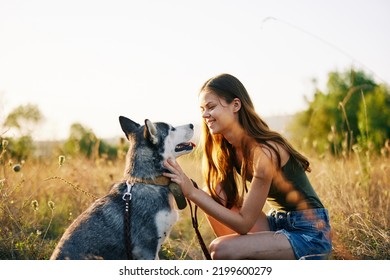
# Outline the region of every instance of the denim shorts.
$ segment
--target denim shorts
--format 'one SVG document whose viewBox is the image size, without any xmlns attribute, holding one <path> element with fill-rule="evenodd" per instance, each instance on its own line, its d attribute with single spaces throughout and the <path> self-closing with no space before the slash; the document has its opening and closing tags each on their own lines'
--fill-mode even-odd
<svg viewBox="0 0 390 280">
<path fill-rule="evenodd" d="M 321 208 L 298 211 L 284 212 L 271 211 L 267 216 L 271 231 L 285 235 L 288 239 L 291 245 L 297 259 L 327 259 L 332 251 L 332 247 L 329 217 L 327 209 Z"/>
</svg>

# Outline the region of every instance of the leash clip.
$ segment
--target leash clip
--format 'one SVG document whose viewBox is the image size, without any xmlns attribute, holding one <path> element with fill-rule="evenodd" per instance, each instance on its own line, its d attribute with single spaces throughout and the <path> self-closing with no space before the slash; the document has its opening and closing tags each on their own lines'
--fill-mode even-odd
<svg viewBox="0 0 390 280">
<path fill-rule="evenodd" d="M 131 183 L 131 184 L 127 181 L 126 180 L 127 189 L 122 198 L 124 201 L 128 201 L 132 199 L 132 195 L 131 191 L 134 184 L 135 183 Z"/>
</svg>

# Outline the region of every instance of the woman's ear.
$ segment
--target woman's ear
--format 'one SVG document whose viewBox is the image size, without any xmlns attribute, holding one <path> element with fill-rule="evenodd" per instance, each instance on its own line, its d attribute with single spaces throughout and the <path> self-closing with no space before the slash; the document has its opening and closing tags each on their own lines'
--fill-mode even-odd
<svg viewBox="0 0 390 280">
<path fill-rule="evenodd" d="M 238 112 L 240 110 L 241 106 L 241 100 L 239 98 L 235 98 L 233 101 L 233 112 Z"/>
</svg>

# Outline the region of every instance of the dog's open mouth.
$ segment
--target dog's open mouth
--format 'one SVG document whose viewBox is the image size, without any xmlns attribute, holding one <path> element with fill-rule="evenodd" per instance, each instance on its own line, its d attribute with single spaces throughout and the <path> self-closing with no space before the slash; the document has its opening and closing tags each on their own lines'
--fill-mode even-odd
<svg viewBox="0 0 390 280">
<path fill-rule="evenodd" d="M 196 146 L 194 143 L 190 142 L 185 142 L 178 144 L 175 148 L 175 152 L 190 151 Z"/>
</svg>

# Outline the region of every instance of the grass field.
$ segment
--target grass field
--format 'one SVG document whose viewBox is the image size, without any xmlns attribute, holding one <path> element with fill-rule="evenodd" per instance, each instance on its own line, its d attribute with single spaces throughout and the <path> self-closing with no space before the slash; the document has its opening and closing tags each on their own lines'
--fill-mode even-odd
<svg viewBox="0 0 390 280">
<path fill-rule="evenodd" d="M 107 193 L 112 183 L 121 180 L 124 167 L 124 159 L 113 162 L 105 159 L 89 160 L 82 158 L 62 158 L 57 155 L 50 158 L 38 160 L 29 160 L 20 163 L 8 160 L 5 152 L 1 155 L 0 176 L 0 259 L 48 259 L 57 242 L 69 224 L 97 198 Z M 329 155 L 310 155 L 312 170 L 309 176 L 319 195 L 330 212 L 334 244 L 332 259 L 390 259 L 390 158 L 387 150 L 381 155 L 369 157 L 362 152 L 356 151 L 348 157 L 335 158 Z M 204 259 L 191 223 L 188 207 L 180 212 L 180 219 L 173 229 L 169 239 L 164 245 L 160 256 L 165 259 Z M 193 156 L 185 156 L 179 160 L 188 175 L 202 185 L 199 159 Z M 215 238 L 202 212 L 199 211 L 200 230 L 207 244 Z"/>
</svg>

